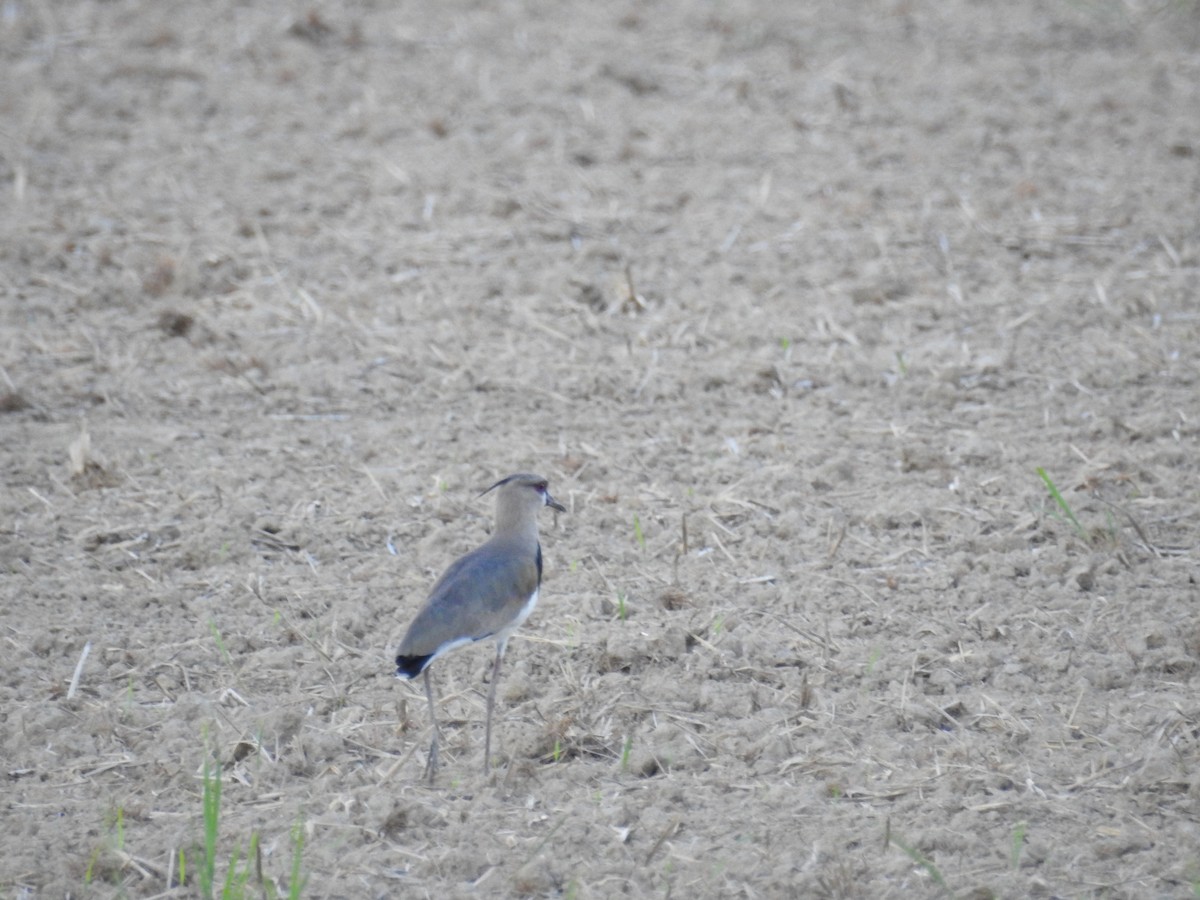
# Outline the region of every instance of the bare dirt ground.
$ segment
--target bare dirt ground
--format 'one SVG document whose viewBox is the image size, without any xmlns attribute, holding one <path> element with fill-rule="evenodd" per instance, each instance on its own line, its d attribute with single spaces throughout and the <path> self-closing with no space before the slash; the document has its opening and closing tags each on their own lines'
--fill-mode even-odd
<svg viewBox="0 0 1200 900">
<path fill-rule="evenodd" d="M 1200 884 L 1200 14 L 1195 3 L 615 2 L 286 3 L 8 0 L 0 9 L 0 431 L 3 468 L 0 895 L 7 897 L 197 897 L 205 763 L 224 766 L 216 877 L 257 834 L 267 886 L 287 892 L 298 825 L 306 896 L 1194 897 Z M 480 774 L 490 645 L 461 650 L 434 666 L 445 730 L 439 783 L 421 782 L 429 728 L 420 686 L 392 679 L 391 650 L 440 569 L 488 534 L 493 505 L 477 491 L 519 469 L 543 472 L 570 513 L 542 517 L 546 575 L 541 606 L 511 645 L 498 705 L 496 771 Z"/>
</svg>

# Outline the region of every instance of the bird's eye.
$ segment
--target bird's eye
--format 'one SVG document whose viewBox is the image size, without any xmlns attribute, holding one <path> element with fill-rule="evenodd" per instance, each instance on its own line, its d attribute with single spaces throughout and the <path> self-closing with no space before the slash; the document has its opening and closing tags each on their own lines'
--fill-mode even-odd
<svg viewBox="0 0 1200 900">
<path fill-rule="evenodd" d="M 544 481 L 535 485 L 535 489 L 540 493 L 545 492 L 548 488 L 548 482 Z"/>
</svg>

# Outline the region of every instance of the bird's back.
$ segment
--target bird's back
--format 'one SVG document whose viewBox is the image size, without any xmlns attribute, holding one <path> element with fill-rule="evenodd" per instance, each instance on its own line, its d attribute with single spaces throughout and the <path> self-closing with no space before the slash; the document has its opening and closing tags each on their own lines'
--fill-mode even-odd
<svg viewBox="0 0 1200 900">
<path fill-rule="evenodd" d="M 411 677 L 419 674 L 438 654 L 463 644 L 488 638 L 502 631 L 519 617 L 539 587 L 541 574 L 540 547 L 535 540 L 532 547 L 522 546 L 526 543 L 494 537 L 488 542 L 455 561 L 440 577 L 410 626 L 397 652 L 398 673 Z"/>
</svg>

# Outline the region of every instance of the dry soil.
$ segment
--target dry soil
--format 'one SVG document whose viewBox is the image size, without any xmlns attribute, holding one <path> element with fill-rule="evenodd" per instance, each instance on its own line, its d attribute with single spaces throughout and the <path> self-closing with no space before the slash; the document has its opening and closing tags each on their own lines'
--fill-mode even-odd
<svg viewBox="0 0 1200 900">
<path fill-rule="evenodd" d="M 1200 881 L 1200 6 L 1177 2 L 797 2 L 680 0 L 296 3 L 7 0 L 0 8 L 0 452 L 3 467 L 0 895 L 10 898 L 198 897 L 204 857 L 203 772 L 222 767 L 216 879 L 256 840 L 247 895 L 290 890 L 297 837 L 304 897 L 1195 897 Z M 433 668 L 445 730 L 439 782 L 422 782 L 429 723 L 420 686 L 392 679 L 391 650 L 439 571 L 489 533 L 492 481 L 522 469 L 544 473 L 569 513 L 542 517 L 546 575 L 540 607 L 508 649 L 491 777 L 480 774 L 490 644 L 456 651 Z"/>
</svg>

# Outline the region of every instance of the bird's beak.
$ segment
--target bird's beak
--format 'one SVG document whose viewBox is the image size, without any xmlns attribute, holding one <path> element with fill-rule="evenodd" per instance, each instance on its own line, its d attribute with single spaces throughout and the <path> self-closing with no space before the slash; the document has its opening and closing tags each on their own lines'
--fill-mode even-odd
<svg viewBox="0 0 1200 900">
<path fill-rule="evenodd" d="M 557 511 L 565 513 L 567 511 L 565 507 L 551 496 L 548 491 L 544 494 L 545 500 L 545 505 L 548 506 Z"/>
</svg>

